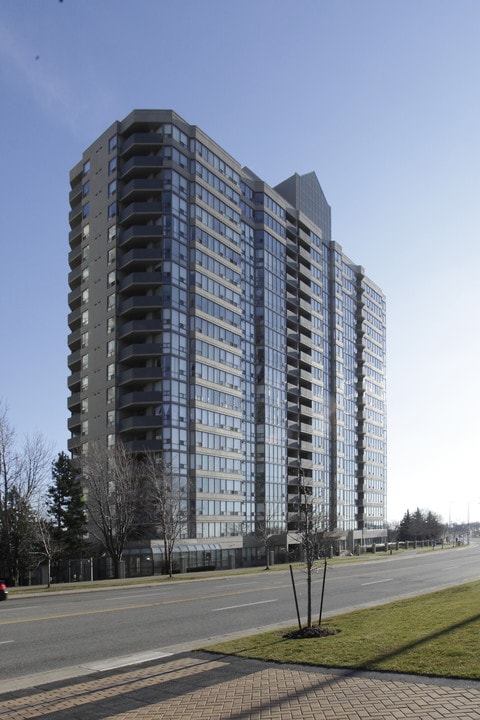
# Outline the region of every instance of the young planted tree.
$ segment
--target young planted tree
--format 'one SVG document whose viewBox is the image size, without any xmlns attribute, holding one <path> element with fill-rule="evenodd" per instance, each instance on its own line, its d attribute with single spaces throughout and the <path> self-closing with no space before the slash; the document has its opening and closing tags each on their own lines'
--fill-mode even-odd
<svg viewBox="0 0 480 720">
<path fill-rule="evenodd" d="M 292 636 L 301 637 L 317 631 L 323 634 L 331 632 L 320 628 L 313 629 L 312 604 L 312 575 L 315 563 L 321 554 L 326 555 L 326 544 L 328 536 L 327 527 L 327 518 L 322 504 L 313 497 L 313 488 L 304 482 L 303 476 L 299 485 L 298 511 L 299 527 L 298 531 L 301 541 L 304 562 L 306 567 L 307 585 L 307 620 L 305 628 L 301 628 L 300 616 L 297 603 L 297 612 L 299 628 Z M 323 602 L 323 586 L 320 610 L 319 624 L 320 626 Z M 297 602 L 296 590 L 294 585 L 295 598 Z"/>
<path fill-rule="evenodd" d="M 300 528 L 302 539 L 302 543 L 307 575 L 307 627 L 312 628 L 312 571 L 315 560 L 317 556 L 316 551 L 315 534 L 316 528 L 314 524 L 314 508 L 312 496 L 311 487 L 301 484 L 299 488 L 300 492 Z"/>
<path fill-rule="evenodd" d="M 142 481 L 136 458 L 127 452 L 123 444 L 118 442 L 114 448 L 106 448 L 99 443 L 91 444 L 88 455 L 84 458 L 81 470 L 86 489 L 86 506 L 90 522 L 90 531 L 107 551 L 112 560 L 115 579 L 119 577 L 123 550 L 127 539 L 135 524 Z"/>
<path fill-rule="evenodd" d="M 166 571 L 171 578 L 173 574 L 173 553 L 175 542 L 184 532 L 187 520 L 186 489 L 181 480 L 173 474 L 171 466 L 156 453 L 150 453 L 145 456 L 142 469 L 142 473 L 148 486 L 154 522 L 158 528 L 158 532 L 163 540 Z"/>
</svg>

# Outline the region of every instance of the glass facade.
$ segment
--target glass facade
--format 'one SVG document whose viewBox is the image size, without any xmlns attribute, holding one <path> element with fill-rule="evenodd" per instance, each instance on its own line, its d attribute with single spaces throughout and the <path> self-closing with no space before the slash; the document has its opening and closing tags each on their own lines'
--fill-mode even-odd
<svg viewBox="0 0 480 720">
<path fill-rule="evenodd" d="M 188 489 L 188 522 L 182 540 L 197 558 L 202 556 L 198 543 L 213 543 L 220 563 L 254 563 L 265 551 L 264 535 L 274 536 L 273 551 L 279 558 L 297 543 L 300 486 L 307 486 L 339 550 L 382 539 L 385 534 L 386 499 L 385 394 L 385 297 L 330 238 L 330 210 L 315 174 L 295 175 L 273 188 L 245 169 L 201 131 L 170 111 L 135 111 L 106 131 L 86 152 L 71 173 L 69 335 L 70 449 L 74 457 L 88 452 L 88 443 L 122 441 L 131 453 L 156 452 L 169 464 L 180 484 Z"/>
</svg>

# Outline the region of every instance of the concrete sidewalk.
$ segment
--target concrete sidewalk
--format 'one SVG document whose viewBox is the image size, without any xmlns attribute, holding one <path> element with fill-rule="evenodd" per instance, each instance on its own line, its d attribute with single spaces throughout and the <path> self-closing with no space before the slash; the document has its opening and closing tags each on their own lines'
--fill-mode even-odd
<svg viewBox="0 0 480 720">
<path fill-rule="evenodd" d="M 117 670 L 108 670 L 0 694 L 0 717 L 4 720 L 28 720 L 38 718 L 53 720 L 153 720 L 228 720 L 373 720 L 404 720 L 409 717 L 424 720 L 480 720 L 480 682 L 321 669 L 302 666 L 280 665 L 203 652 L 185 652 Z"/>
</svg>

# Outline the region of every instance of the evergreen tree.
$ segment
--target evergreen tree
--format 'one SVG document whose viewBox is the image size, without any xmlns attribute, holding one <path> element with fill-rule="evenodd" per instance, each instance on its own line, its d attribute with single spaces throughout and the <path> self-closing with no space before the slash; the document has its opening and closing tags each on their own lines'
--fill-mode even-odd
<svg viewBox="0 0 480 720">
<path fill-rule="evenodd" d="M 3 560 L 8 560 L 9 580 L 16 586 L 27 583 L 29 574 L 36 566 L 35 547 L 35 517 L 29 501 L 21 495 L 17 488 L 13 487 L 7 494 L 4 517 L 8 526 L 8 535 L 3 532 L 4 526 L 0 535 Z"/>
<path fill-rule="evenodd" d="M 443 534 L 443 527 L 439 517 L 430 511 L 423 513 L 418 507 L 415 512 L 411 515 L 408 509 L 398 527 L 398 541 L 405 541 L 440 540 Z"/>
<path fill-rule="evenodd" d="M 52 475 L 53 483 L 48 490 L 48 503 L 47 508 L 53 524 L 53 537 L 64 559 L 77 558 L 88 553 L 88 544 L 85 539 L 87 528 L 83 489 L 70 459 L 65 452 L 60 452 L 56 461 L 52 465 Z"/>
<path fill-rule="evenodd" d="M 427 538 L 431 540 L 440 540 L 443 535 L 444 528 L 440 517 L 430 511 L 429 511 L 426 517 Z"/>
<path fill-rule="evenodd" d="M 410 513 L 408 509 L 399 524 L 398 533 L 398 540 L 402 542 L 413 539 L 412 536 L 412 523 Z"/>
<path fill-rule="evenodd" d="M 412 525 L 413 537 L 410 539 L 417 540 L 422 540 L 426 538 L 425 519 L 422 513 L 418 507 L 412 517 Z"/>
</svg>

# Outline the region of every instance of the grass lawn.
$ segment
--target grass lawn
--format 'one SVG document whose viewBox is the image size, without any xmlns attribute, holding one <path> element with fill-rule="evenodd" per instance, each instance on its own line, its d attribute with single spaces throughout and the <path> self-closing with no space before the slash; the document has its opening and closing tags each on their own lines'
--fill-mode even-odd
<svg viewBox="0 0 480 720">
<path fill-rule="evenodd" d="M 259 634 L 202 648 L 204 650 L 282 663 L 293 663 L 343 668 L 347 668 L 473 679 L 480 679 L 480 581 L 364 610 L 357 611 L 329 618 L 321 626 L 338 630 L 338 634 L 306 639 L 284 639 L 284 632 L 293 628 Z"/>
</svg>

